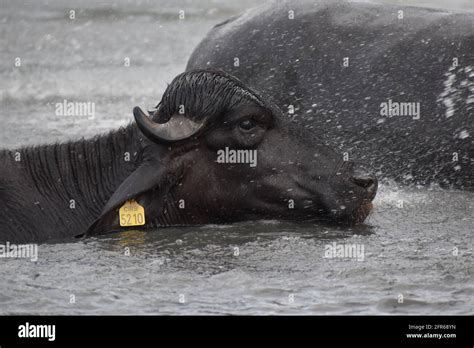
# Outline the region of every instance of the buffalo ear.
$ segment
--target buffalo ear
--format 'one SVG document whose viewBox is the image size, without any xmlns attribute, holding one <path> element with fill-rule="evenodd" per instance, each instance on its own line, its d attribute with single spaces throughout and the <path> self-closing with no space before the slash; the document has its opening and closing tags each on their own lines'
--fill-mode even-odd
<svg viewBox="0 0 474 348">
<path fill-rule="evenodd" d="M 85 234 L 87 236 L 119 230 L 121 229 L 119 221 L 119 208 L 128 200 L 132 199 L 145 208 L 145 219 L 147 223 L 155 219 L 162 211 L 165 203 L 165 199 L 173 185 L 176 184 L 176 175 L 169 175 L 169 170 L 166 165 L 157 160 L 150 160 L 141 164 L 131 175 L 126 178 L 113 194 L 103 209 L 99 217 L 94 221 Z"/>
</svg>

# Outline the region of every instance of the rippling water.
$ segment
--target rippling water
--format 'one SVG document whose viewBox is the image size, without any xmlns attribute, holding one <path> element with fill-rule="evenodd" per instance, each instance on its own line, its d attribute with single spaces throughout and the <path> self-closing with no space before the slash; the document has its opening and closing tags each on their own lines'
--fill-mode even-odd
<svg viewBox="0 0 474 348">
<path fill-rule="evenodd" d="M 365 224 L 351 229 L 306 223 L 288 223 L 268 221 L 190 228 L 170 228 L 147 232 L 133 231 L 66 243 L 40 245 L 38 262 L 21 259 L 0 259 L 0 314 L 397 314 L 474 314 L 474 291 L 472 235 L 473 193 L 425 188 L 402 188 L 390 182 L 383 182 L 375 202 L 375 210 Z M 2 1 L 0 20 L 0 88 L 1 148 L 87 137 L 131 122 L 131 109 L 134 105 L 153 106 L 160 98 L 166 83 L 183 70 L 193 48 L 213 25 L 251 5 L 253 1 L 200 1 L 198 8 L 196 2 L 171 0 L 158 3 L 117 1 L 106 7 L 93 1 L 82 1 L 80 5 L 59 1 L 39 1 L 20 5 L 15 1 Z M 96 117 L 92 119 L 55 116 L 54 104 L 64 100 L 96 102 Z M 333 242 L 340 244 L 356 244 L 364 247 L 364 261 L 347 258 L 326 258 L 324 249 Z M 472 2 L 453 1 L 448 6 L 462 10 L 471 10 Z M 67 17 L 70 9 L 76 9 L 76 18 L 73 22 Z M 15 56 L 22 59 L 22 68 L 13 67 Z M 185 11 L 185 20 L 176 20 L 180 9 Z M 130 58 L 130 67 L 123 66 L 125 57 Z M 71 295 L 75 295 L 75 303 L 70 303 Z"/>
</svg>

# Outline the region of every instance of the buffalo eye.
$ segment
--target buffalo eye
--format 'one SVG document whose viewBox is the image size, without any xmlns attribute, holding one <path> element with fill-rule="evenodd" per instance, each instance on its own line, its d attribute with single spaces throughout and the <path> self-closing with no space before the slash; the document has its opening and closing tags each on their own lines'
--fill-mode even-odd
<svg viewBox="0 0 474 348">
<path fill-rule="evenodd" d="M 241 121 L 240 120 L 239 127 L 240 129 L 245 132 L 249 132 L 250 131 L 257 126 L 256 122 L 253 120 L 249 118 Z"/>
</svg>

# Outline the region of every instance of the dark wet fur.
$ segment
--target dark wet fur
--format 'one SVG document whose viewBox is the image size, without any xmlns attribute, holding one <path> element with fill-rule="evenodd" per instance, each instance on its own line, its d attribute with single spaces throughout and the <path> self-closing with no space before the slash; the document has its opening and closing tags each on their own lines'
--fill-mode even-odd
<svg viewBox="0 0 474 348">
<path fill-rule="evenodd" d="M 219 70 L 195 70 L 195 71 L 183 73 L 175 77 L 164 93 L 161 101 L 157 106 L 157 113 L 152 117 L 160 122 L 165 122 L 174 114 L 179 113 L 181 106 L 184 106 L 186 117 L 199 122 L 205 118 L 210 119 L 214 119 L 219 117 L 226 112 L 243 103 L 255 103 L 263 108 L 266 104 L 263 97 L 257 92 L 247 87 L 238 79 Z"/>
</svg>

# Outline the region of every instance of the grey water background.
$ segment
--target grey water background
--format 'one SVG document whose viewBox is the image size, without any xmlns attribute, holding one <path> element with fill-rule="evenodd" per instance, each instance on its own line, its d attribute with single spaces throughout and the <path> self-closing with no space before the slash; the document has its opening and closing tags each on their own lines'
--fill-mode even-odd
<svg viewBox="0 0 474 348">
<path fill-rule="evenodd" d="M 65 243 L 39 245 L 38 262 L 22 259 L 0 259 L 0 314 L 451 314 L 474 314 L 473 239 L 473 193 L 443 190 L 436 187 L 401 187 L 389 181 L 382 181 L 374 210 L 365 224 L 353 228 L 331 227 L 314 224 L 265 221 L 187 228 L 170 228 L 153 231 L 131 231 Z M 131 109 L 136 105 L 151 107 L 158 102 L 164 89 L 174 76 L 183 71 L 190 53 L 212 26 L 259 3 L 255 1 L 91 1 L 32 1 L 0 0 L 0 148 L 8 148 L 88 137 L 125 125 L 132 120 Z M 54 104 L 64 101 L 95 102 L 95 118 L 56 116 Z M 347 258 L 324 258 L 325 246 L 332 243 L 364 245 L 364 261 Z M 386 2 L 450 8 L 455 11 L 474 11 L 472 0 L 440 1 L 390 1 Z M 69 19 L 69 10 L 76 10 L 76 20 Z M 15 57 L 21 57 L 21 67 L 14 67 Z M 184 10 L 185 20 L 178 20 L 179 10 Z M 123 66 L 125 57 L 130 58 L 130 67 Z M 75 303 L 70 303 L 71 295 L 75 295 Z"/>
</svg>

